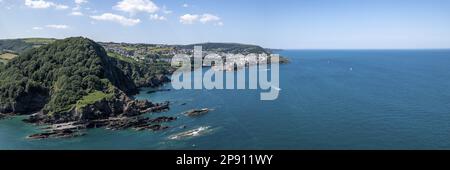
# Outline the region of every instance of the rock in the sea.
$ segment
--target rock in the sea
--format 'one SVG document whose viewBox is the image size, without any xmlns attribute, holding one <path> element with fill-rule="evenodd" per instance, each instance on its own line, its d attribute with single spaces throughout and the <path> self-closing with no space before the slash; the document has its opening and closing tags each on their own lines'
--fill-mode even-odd
<svg viewBox="0 0 450 170">
<path fill-rule="evenodd" d="M 63 130 L 55 130 L 47 132 L 40 133 L 31 135 L 26 138 L 31 139 L 39 139 L 56 138 L 71 138 L 80 136 L 84 136 L 86 134 L 76 130 L 65 129 Z"/>
<path fill-rule="evenodd" d="M 119 117 L 103 119 L 83 121 L 70 122 L 66 123 L 56 124 L 51 125 L 42 129 L 43 132 L 31 135 L 26 138 L 31 139 L 36 139 L 59 138 L 69 138 L 81 136 L 85 135 L 85 133 L 82 133 L 81 130 L 93 128 L 99 128 L 104 127 L 110 130 L 116 130 L 133 129 L 137 131 L 148 130 L 155 131 L 164 130 L 169 128 L 169 126 L 164 126 L 160 123 L 170 122 L 178 119 L 175 117 L 169 117 L 163 116 L 152 119 L 147 117 L 136 116 L 134 117 Z"/>
<path fill-rule="evenodd" d="M 125 129 L 132 128 L 139 131 L 144 130 L 150 129 L 154 130 L 158 130 L 162 129 L 154 125 L 160 125 L 160 123 L 169 122 L 173 121 L 177 119 L 176 117 L 164 117 L 166 116 L 156 118 L 154 119 L 137 116 L 138 117 L 125 117 L 111 118 L 102 120 L 90 121 L 87 125 L 87 127 L 95 128 L 102 127 L 106 127 L 107 129 L 114 130 L 121 130 Z"/>
<path fill-rule="evenodd" d="M 142 115 L 143 113 L 152 112 L 161 112 L 168 111 L 170 109 L 169 106 L 170 102 L 166 102 L 164 103 L 159 103 L 154 105 L 154 106 L 144 110 L 141 110 Z"/>
<path fill-rule="evenodd" d="M 187 116 L 194 117 L 203 115 L 211 111 L 211 109 L 205 108 L 201 109 L 195 109 L 188 111 L 184 113 Z"/>
</svg>

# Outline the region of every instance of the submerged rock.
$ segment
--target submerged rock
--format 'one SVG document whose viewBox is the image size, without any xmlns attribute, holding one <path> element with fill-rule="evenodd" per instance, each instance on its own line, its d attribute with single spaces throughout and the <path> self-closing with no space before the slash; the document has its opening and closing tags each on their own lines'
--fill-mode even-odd
<svg viewBox="0 0 450 170">
<path fill-rule="evenodd" d="M 187 116 L 194 117 L 203 115 L 211 111 L 211 109 L 205 108 L 201 109 L 195 109 L 188 111 L 184 113 Z"/>
<path fill-rule="evenodd" d="M 148 118 L 139 117 L 129 118 L 121 118 L 113 120 L 108 120 L 103 123 L 98 124 L 97 126 L 105 125 L 106 123 L 106 127 L 107 129 L 116 130 L 121 130 L 131 128 L 138 131 L 147 130 L 152 130 L 154 131 L 166 129 L 169 127 L 160 125 L 162 123 L 169 122 L 173 121 L 177 119 L 176 117 L 168 117 L 162 116 L 164 117 L 159 117 L 154 119 Z"/>
<path fill-rule="evenodd" d="M 81 136 L 87 135 L 86 134 L 81 132 L 77 130 L 63 129 L 65 130 L 54 130 L 47 132 L 40 133 L 31 135 L 26 138 L 31 139 L 39 139 L 56 138 L 71 138 Z"/>
<path fill-rule="evenodd" d="M 142 116 L 137 116 L 133 117 L 118 117 L 103 119 L 84 121 L 80 121 L 57 124 L 42 128 L 43 132 L 31 135 L 26 138 L 31 139 L 36 139 L 59 138 L 69 138 L 81 136 L 86 135 L 80 131 L 93 128 L 101 128 L 103 127 L 110 130 L 118 130 L 133 129 L 137 131 L 141 131 L 146 130 L 156 131 L 163 130 L 169 128 L 169 126 L 164 126 L 160 124 L 162 123 L 174 121 L 178 118 L 174 117 L 168 117 L 164 116 L 155 118 L 154 119 L 141 117 Z"/>
</svg>

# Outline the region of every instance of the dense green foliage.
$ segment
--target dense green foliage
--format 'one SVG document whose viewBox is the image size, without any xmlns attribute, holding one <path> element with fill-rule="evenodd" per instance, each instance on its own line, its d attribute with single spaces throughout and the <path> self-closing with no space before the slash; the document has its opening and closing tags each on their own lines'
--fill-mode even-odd
<svg viewBox="0 0 450 170">
<path fill-rule="evenodd" d="M 124 76 L 121 70 L 114 66 L 104 50 L 101 46 L 90 40 L 83 38 L 68 38 L 39 48 L 30 50 L 24 53 L 7 64 L 0 73 L 0 112 L 26 112 L 32 110 L 39 110 L 42 106 L 44 112 L 52 114 L 53 113 L 65 112 L 73 108 L 77 102 L 85 96 L 96 91 L 106 91 L 112 84 L 125 92 L 131 92 L 137 88 L 128 77 Z M 47 100 L 42 102 L 43 106 L 36 105 L 35 108 L 28 108 L 26 103 L 22 103 L 37 97 Z M 21 109 L 20 107 L 26 107 Z"/>
<path fill-rule="evenodd" d="M 171 67 L 170 63 L 164 62 L 160 62 L 148 64 L 140 63 L 133 60 L 135 62 L 128 62 L 121 60 L 115 60 L 111 62 L 113 62 L 115 66 L 116 66 L 128 77 L 130 77 L 136 85 L 136 86 L 141 87 L 145 87 L 155 85 L 153 84 L 152 83 L 152 79 L 157 75 L 163 75 L 170 74 L 172 68 Z"/>
</svg>

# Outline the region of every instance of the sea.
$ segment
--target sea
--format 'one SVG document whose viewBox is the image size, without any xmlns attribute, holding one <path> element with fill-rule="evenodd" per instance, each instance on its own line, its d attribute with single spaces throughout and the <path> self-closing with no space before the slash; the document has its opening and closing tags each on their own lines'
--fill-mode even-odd
<svg viewBox="0 0 450 170">
<path fill-rule="evenodd" d="M 269 101 L 260 100 L 260 94 L 265 90 L 175 90 L 170 83 L 160 88 L 173 90 L 148 94 L 149 89 L 143 89 L 135 98 L 158 102 L 171 101 L 171 107 L 168 112 L 147 114 L 151 117 L 168 116 L 179 117 L 176 121 L 164 124 L 170 129 L 155 132 L 149 131 L 91 129 L 86 136 L 68 139 L 27 140 L 25 136 L 39 132 L 39 127 L 21 122 L 24 117 L 17 117 L 0 120 L 0 150 L 30 149 L 34 150 L 61 149 L 68 150 L 91 149 L 100 150 L 104 149 L 131 150 L 160 150 L 183 149 L 188 150 L 219 149 L 247 149 L 264 150 L 281 149 L 285 150 L 364 149 L 450 149 L 450 50 L 288 50 L 275 52 L 290 59 L 290 63 L 280 65 L 279 98 Z M 189 109 L 209 108 L 214 110 L 204 115 L 193 118 L 181 114 Z M 178 139 L 173 136 L 190 130 L 190 136 Z"/>
</svg>

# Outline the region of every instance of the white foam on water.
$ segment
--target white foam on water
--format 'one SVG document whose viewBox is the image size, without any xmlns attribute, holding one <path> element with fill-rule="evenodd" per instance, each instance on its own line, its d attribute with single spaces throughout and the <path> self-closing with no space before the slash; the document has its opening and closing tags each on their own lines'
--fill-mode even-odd
<svg viewBox="0 0 450 170">
<path fill-rule="evenodd" d="M 175 140 L 187 138 L 200 136 L 211 131 L 210 128 L 210 126 L 204 126 L 194 129 L 183 132 L 173 135 L 169 136 L 169 139 Z"/>
</svg>

